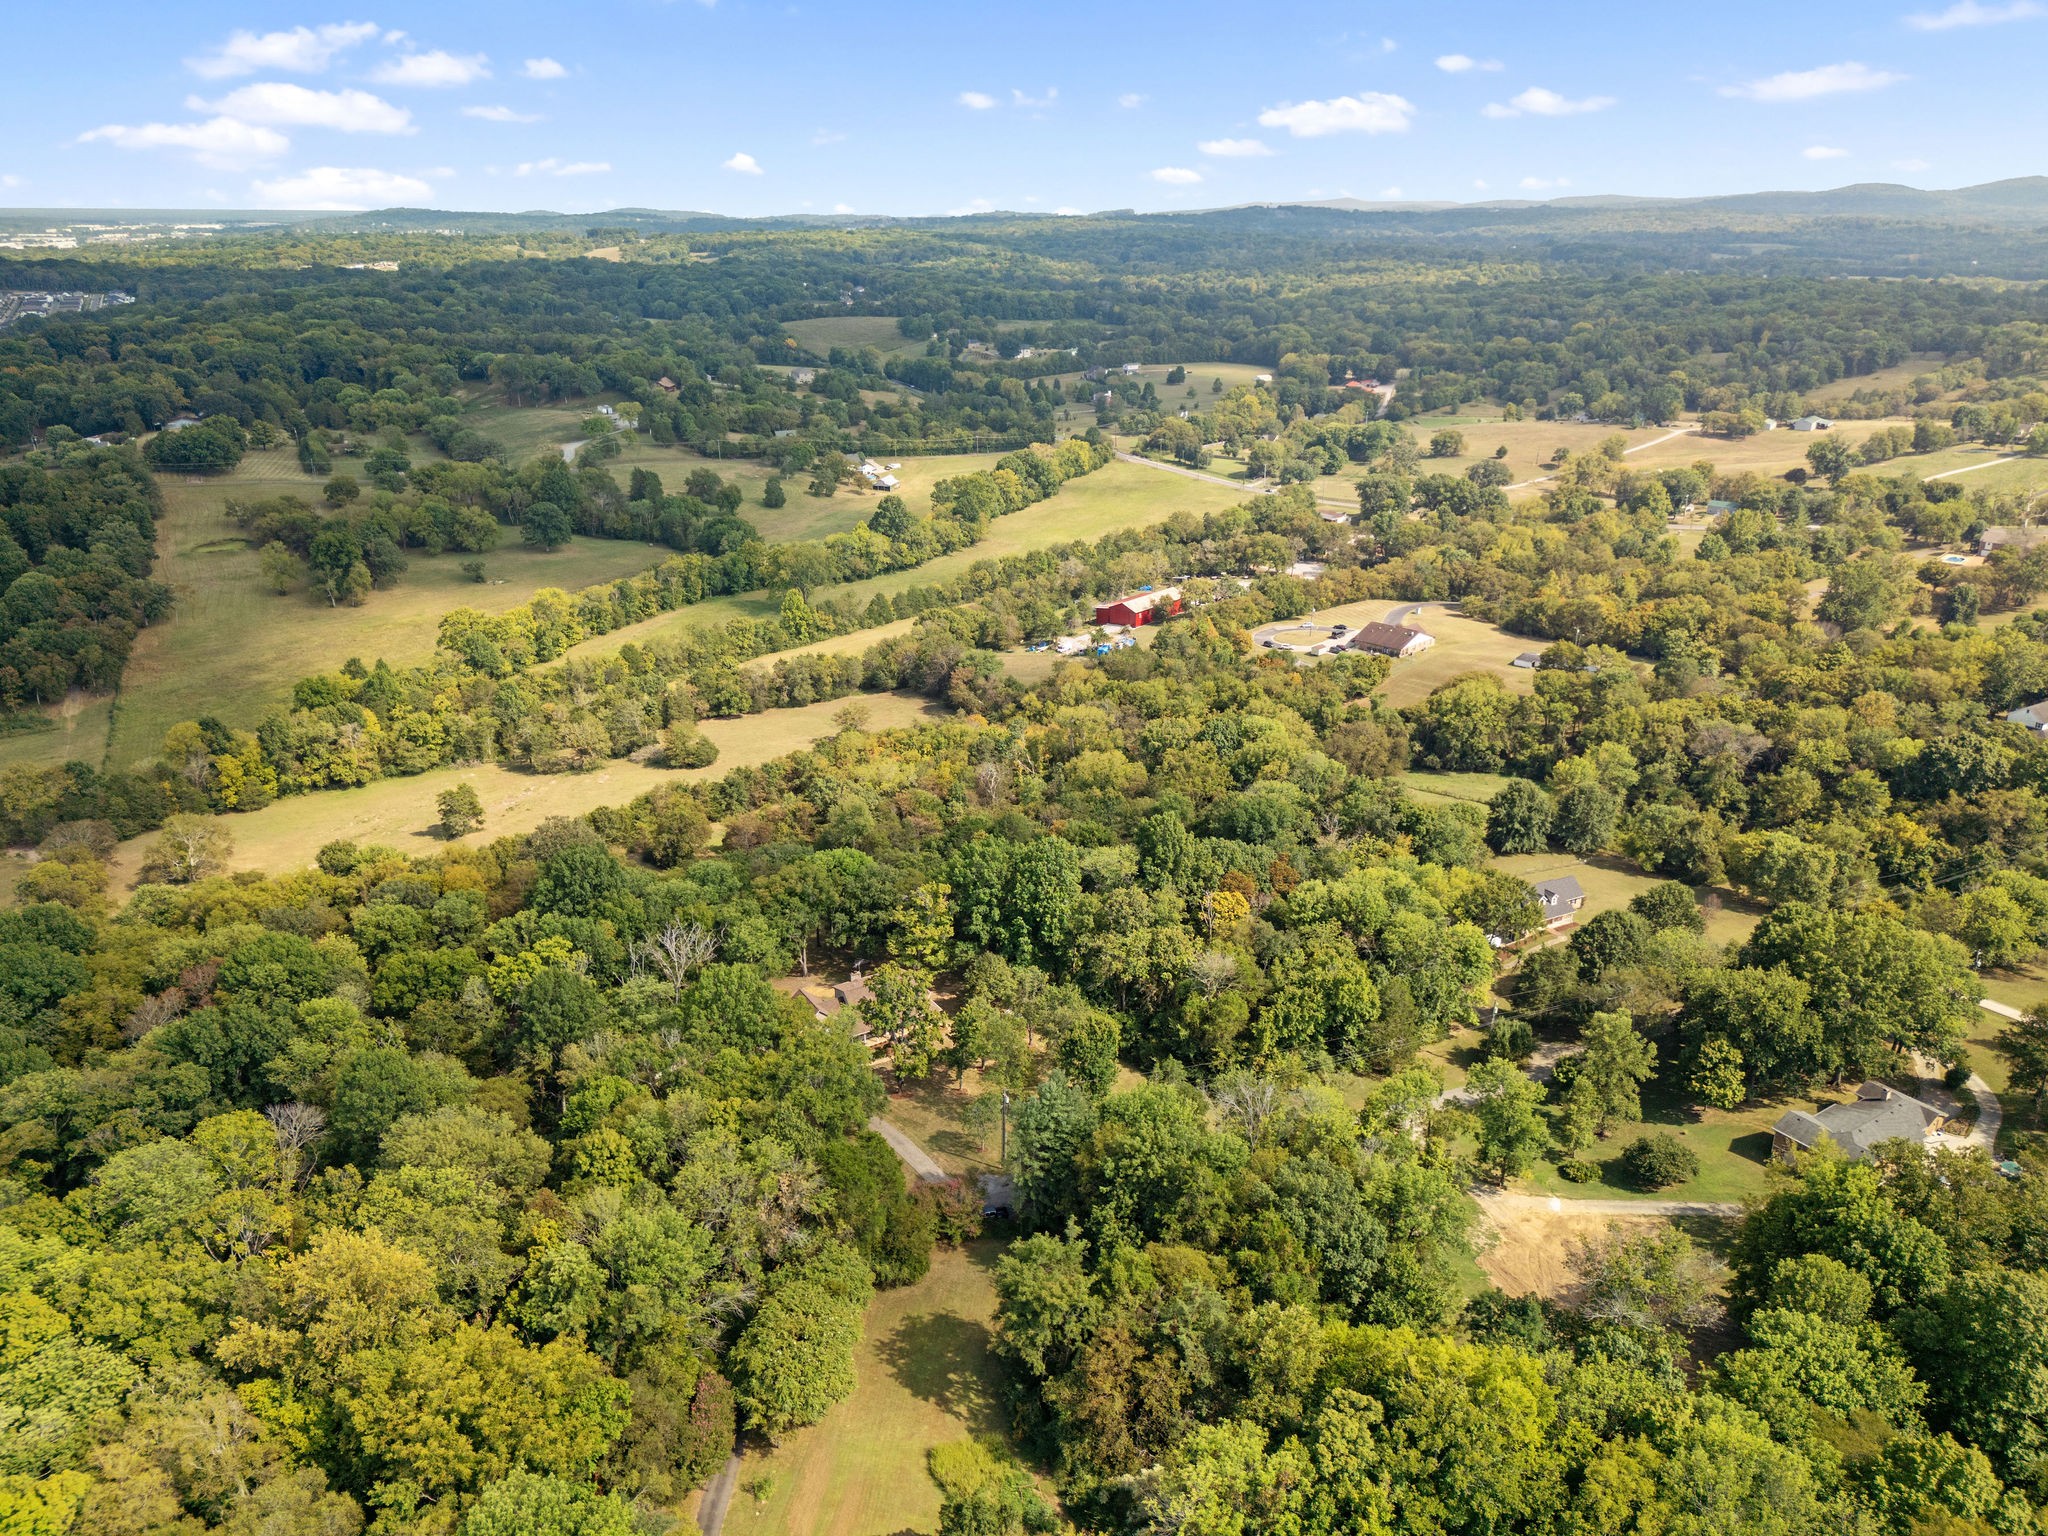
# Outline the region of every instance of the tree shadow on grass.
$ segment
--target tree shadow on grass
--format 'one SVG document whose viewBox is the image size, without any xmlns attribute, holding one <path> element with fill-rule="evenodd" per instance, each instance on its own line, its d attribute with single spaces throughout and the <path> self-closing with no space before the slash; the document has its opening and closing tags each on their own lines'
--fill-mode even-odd
<svg viewBox="0 0 2048 1536">
<path fill-rule="evenodd" d="M 905 1318 L 877 1345 L 877 1355 L 899 1384 L 914 1396 L 961 1420 L 972 1434 L 998 1433 L 1001 1428 L 996 1396 L 999 1363 L 991 1353 L 992 1336 L 986 1323 L 944 1314 L 921 1314 Z"/>
</svg>

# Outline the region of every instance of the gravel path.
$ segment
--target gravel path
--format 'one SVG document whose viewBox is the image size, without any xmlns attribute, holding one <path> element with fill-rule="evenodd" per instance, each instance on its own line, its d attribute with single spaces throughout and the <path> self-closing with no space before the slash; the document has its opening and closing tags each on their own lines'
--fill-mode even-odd
<svg viewBox="0 0 2048 1536">
<path fill-rule="evenodd" d="M 923 1181 L 944 1181 L 948 1176 L 936 1162 L 902 1130 L 877 1114 L 868 1121 L 868 1128 L 883 1138 L 910 1170 Z"/>
<path fill-rule="evenodd" d="M 1482 1207 L 1621 1216 L 1685 1216 L 1738 1217 L 1744 1210 L 1742 1203 L 1674 1200 L 1583 1199 L 1474 1190 L 1473 1195 Z"/>
<path fill-rule="evenodd" d="M 697 1526 L 702 1536 L 720 1536 L 722 1525 L 734 1490 L 742 1461 L 736 1450 L 706 1485 L 697 1513 Z"/>
</svg>

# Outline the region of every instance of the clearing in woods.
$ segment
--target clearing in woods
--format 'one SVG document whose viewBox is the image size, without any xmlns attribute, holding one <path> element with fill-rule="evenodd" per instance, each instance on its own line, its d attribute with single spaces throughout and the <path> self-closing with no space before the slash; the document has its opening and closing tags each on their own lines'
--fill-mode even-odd
<svg viewBox="0 0 2048 1536">
<path fill-rule="evenodd" d="M 488 582 L 478 585 L 460 570 L 469 555 L 407 552 L 408 568 L 393 587 L 375 592 L 361 608 L 334 607 L 304 589 L 277 595 L 262 580 L 258 554 L 225 515 L 225 502 L 292 494 L 317 504 L 320 481 L 301 472 L 290 451 L 271 450 L 248 455 L 231 474 L 206 478 L 159 476 L 166 512 L 158 526 L 156 578 L 170 585 L 176 598 L 171 616 L 139 635 L 123 680 L 110 740 L 77 755 L 121 769 L 155 756 L 168 726 L 209 713 L 233 728 L 250 728 L 286 699 L 297 678 L 334 667 L 351 656 L 403 665 L 430 657 L 442 614 L 464 605 L 495 613 L 514 607 L 545 586 L 573 589 L 647 569 L 668 551 L 632 542 L 577 538 L 551 555 L 526 550 L 514 530 L 503 530 L 501 547 L 483 556 Z M 15 762 L 39 738 L 0 738 L 0 764 Z"/>
<path fill-rule="evenodd" d="M 1511 635 L 1494 625 L 1467 617 L 1441 604 L 1391 605 L 1384 599 L 1372 599 L 1318 610 L 1297 620 L 1323 626 L 1341 622 L 1355 629 L 1364 623 L 1387 620 L 1391 613 L 1404 613 L 1399 622 L 1435 637 L 1436 645 L 1414 656 L 1395 659 L 1379 694 L 1389 703 L 1403 708 L 1425 701 L 1431 693 L 1457 677 L 1479 672 L 1497 678 L 1508 690 L 1522 694 L 1533 690 L 1535 671 L 1512 666 L 1514 658 L 1524 652 L 1543 649 L 1545 643 Z M 1269 626 L 1283 636 L 1287 626 Z"/>
<path fill-rule="evenodd" d="M 995 1296 L 991 1276 L 1001 1245 L 983 1239 L 956 1250 L 937 1250 L 928 1275 L 911 1286 L 878 1292 L 869 1309 L 855 1362 L 856 1391 L 816 1425 L 792 1432 L 775 1449 L 748 1451 L 724 1526 L 725 1536 L 889 1536 L 937 1529 L 941 1499 L 925 1468 L 929 1449 L 969 1438 L 1000 1438 L 1004 1432 L 997 1361 L 991 1349 Z"/>
<path fill-rule="evenodd" d="M 910 338 L 903 335 L 895 317 L 844 315 L 785 322 L 781 328 L 805 349 L 822 356 L 835 347 L 854 349 L 870 348 L 886 356 L 922 355 L 929 338 Z"/>
<path fill-rule="evenodd" d="M 581 774 L 533 774 L 490 763 L 447 768 L 415 776 L 386 779 L 358 788 L 290 796 L 258 811 L 209 818 L 234 840 L 229 867 L 279 873 L 307 867 L 326 843 L 340 839 L 395 847 L 422 856 L 448 844 L 438 827 L 437 795 L 461 782 L 475 786 L 486 810 L 483 828 L 462 841 L 477 844 L 531 831 L 550 816 L 580 816 L 600 806 L 619 806 L 662 785 L 722 775 L 733 768 L 769 762 L 837 732 L 833 716 L 852 705 L 867 710 L 867 729 L 880 730 L 942 719 L 945 712 L 913 694 L 855 694 L 796 708 L 701 722 L 701 730 L 721 749 L 717 762 L 705 768 L 677 770 L 622 758 Z M 121 844 L 110 862 L 117 890 L 132 885 L 154 834 L 144 834 Z"/>
</svg>

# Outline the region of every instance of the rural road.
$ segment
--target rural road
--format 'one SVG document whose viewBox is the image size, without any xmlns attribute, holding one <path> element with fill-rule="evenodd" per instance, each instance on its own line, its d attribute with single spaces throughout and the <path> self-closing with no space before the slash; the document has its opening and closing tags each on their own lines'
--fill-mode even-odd
<svg viewBox="0 0 2048 1536">
<path fill-rule="evenodd" d="M 1678 437 L 1693 434 L 1697 429 L 1692 426 L 1685 426 L 1666 433 L 1658 437 L 1625 449 L 1624 454 L 1633 454 L 1654 447 Z M 1555 478 L 1555 474 L 1540 476 L 1530 480 L 1509 485 L 1503 489 L 1510 491 L 1545 483 Z"/>
<path fill-rule="evenodd" d="M 944 1170 L 902 1130 L 877 1114 L 868 1121 L 868 1128 L 883 1138 L 910 1170 L 923 1181 L 944 1181 L 948 1176 Z"/>
<path fill-rule="evenodd" d="M 585 439 L 562 444 L 560 449 L 562 458 L 566 462 L 573 462 L 576 451 L 589 440 Z"/>
<path fill-rule="evenodd" d="M 719 1536 L 734 1489 L 742 1460 L 736 1450 L 721 1469 L 707 1484 L 698 1505 L 697 1526 L 702 1536 Z"/>
<path fill-rule="evenodd" d="M 1474 1197 L 1482 1207 L 1621 1216 L 1696 1216 L 1733 1217 L 1743 1213 L 1742 1203 L 1673 1200 L 1569 1199 L 1551 1196 L 1473 1191 Z"/>
<path fill-rule="evenodd" d="M 2024 456 L 2020 455 L 2012 455 L 1970 464 L 1935 473 L 1924 477 L 1924 482 L 1943 479 L 1977 470 L 2015 461 Z"/>
<path fill-rule="evenodd" d="M 1441 608 L 1451 612 L 1457 612 L 1458 604 L 1454 602 L 1418 602 L 1397 606 L 1385 616 L 1384 622 L 1395 625 L 1404 624 L 1407 618 L 1425 608 L 1434 607 Z"/>
</svg>

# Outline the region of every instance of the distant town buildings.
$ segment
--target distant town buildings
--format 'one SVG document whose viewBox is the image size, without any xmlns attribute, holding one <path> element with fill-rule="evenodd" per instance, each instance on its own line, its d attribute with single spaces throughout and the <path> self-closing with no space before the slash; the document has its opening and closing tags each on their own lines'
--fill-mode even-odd
<svg viewBox="0 0 2048 1536">
<path fill-rule="evenodd" d="M 133 295 L 123 292 L 89 293 L 72 291 L 0 290 L 0 330 L 21 319 L 69 313 L 86 313 L 135 302 Z"/>
</svg>

